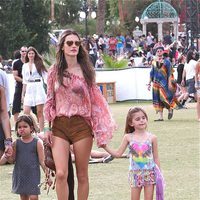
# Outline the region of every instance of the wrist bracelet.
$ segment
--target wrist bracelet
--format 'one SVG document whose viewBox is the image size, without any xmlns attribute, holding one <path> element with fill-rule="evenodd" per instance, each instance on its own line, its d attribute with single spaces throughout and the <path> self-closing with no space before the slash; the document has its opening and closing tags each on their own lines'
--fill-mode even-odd
<svg viewBox="0 0 200 200">
<path fill-rule="evenodd" d="M 8 138 L 4 139 L 4 145 L 7 146 L 12 146 L 12 138 Z"/>
</svg>

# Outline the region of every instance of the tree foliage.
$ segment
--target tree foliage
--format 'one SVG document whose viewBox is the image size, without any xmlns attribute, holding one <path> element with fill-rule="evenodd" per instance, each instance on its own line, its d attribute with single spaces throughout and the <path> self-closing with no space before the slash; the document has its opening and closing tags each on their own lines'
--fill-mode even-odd
<svg viewBox="0 0 200 200">
<path fill-rule="evenodd" d="M 49 4 L 47 1 L 41 0 L 24 0 L 24 5 L 22 10 L 23 12 L 23 18 L 25 25 L 30 33 L 29 42 L 28 40 L 28 45 L 34 46 L 39 52 L 44 52 L 48 50 L 48 42 L 49 44 L 48 34 L 50 26 L 49 25 L 49 18 L 50 14 L 49 9 Z"/>
<path fill-rule="evenodd" d="M 0 53 L 3 57 L 5 59 L 12 57 L 12 54 L 14 50 L 19 49 L 24 43 L 25 45 L 27 40 L 28 41 L 30 34 L 30 33 L 26 27 L 23 20 L 22 11 L 23 4 L 21 0 L 14 0 L 16 1 L 10 0 L 5 0 L 0 2 L 0 36 Z"/>
<path fill-rule="evenodd" d="M 61 28 L 65 27 L 69 24 L 76 23 L 78 22 L 79 14 L 80 9 L 82 4 L 80 3 L 83 1 L 79 0 L 63 0 L 61 1 L 55 1 L 55 16 L 56 24 Z"/>
<path fill-rule="evenodd" d="M 48 50 L 48 40 L 49 22 L 48 24 L 50 14 L 49 9 L 49 2 L 46 0 L 0 0 L 0 30 L 1 34 L 0 41 L 0 52 L 4 59 L 11 58 L 14 51 L 24 45 L 28 46 L 33 45 L 40 53 Z"/>
</svg>

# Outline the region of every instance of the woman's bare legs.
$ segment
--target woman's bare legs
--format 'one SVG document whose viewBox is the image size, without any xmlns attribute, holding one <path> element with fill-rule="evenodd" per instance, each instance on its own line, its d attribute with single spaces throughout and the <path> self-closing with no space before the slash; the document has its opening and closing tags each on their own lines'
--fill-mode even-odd
<svg viewBox="0 0 200 200">
<path fill-rule="evenodd" d="M 42 103 L 41 105 L 37 105 L 37 116 L 39 123 L 40 132 L 42 132 L 44 128 L 44 120 L 43 109 L 44 105 Z"/>
<path fill-rule="evenodd" d="M 29 115 L 30 115 L 31 109 L 32 108 L 28 106 L 24 106 L 23 110 L 24 114 Z"/>
<path fill-rule="evenodd" d="M 73 148 L 75 157 L 76 173 L 77 173 L 78 185 L 77 199 L 80 200 L 87 200 L 88 198 L 89 193 L 89 189 L 88 170 L 88 164 L 91 152 L 93 141 L 93 140 L 92 136 L 91 136 L 78 141 L 79 142 L 74 143 Z"/>
<path fill-rule="evenodd" d="M 61 138 L 53 136 L 53 142 L 52 149 L 53 157 L 55 162 L 56 168 L 56 191 L 58 200 L 67 200 L 69 195 L 69 190 L 67 181 L 68 173 L 68 168 L 69 150 L 69 142 Z"/>
</svg>

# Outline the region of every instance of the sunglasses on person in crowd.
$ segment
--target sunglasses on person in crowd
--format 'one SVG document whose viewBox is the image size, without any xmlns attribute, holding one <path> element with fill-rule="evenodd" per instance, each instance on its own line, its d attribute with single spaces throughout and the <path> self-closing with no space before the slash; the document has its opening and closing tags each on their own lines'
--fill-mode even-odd
<svg viewBox="0 0 200 200">
<path fill-rule="evenodd" d="M 78 48 L 81 44 L 81 41 L 66 41 L 66 43 L 68 46 L 72 46 L 74 43 Z"/>
</svg>

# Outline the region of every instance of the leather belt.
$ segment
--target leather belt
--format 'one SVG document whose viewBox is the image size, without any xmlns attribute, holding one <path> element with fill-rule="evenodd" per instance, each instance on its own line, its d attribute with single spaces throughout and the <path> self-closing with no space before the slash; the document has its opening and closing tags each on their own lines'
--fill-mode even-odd
<svg viewBox="0 0 200 200">
<path fill-rule="evenodd" d="M 40 82 L 42 80 L 38 79 L 34 79 L 36 80 L 28 80 L 28 82 Z"/>
</svg>

